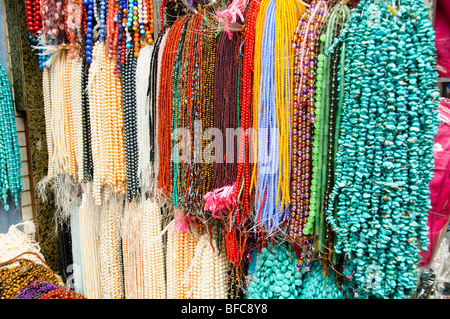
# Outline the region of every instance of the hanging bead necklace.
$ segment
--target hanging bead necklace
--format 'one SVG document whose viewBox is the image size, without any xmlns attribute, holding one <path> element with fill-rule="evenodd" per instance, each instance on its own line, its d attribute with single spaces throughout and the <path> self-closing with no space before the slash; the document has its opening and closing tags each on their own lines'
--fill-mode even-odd
<svg viewBox="0 0 450 319">
<path fill-rule="evenodd" d="M 153 173 L 150 178 L 152 182 L 150 189 L 150 193 L 152 189 L 154 195 L 159 194 L 157 187 L 158 182 L 159 158 L 158 133 L 159 122 L 158 115 L 158 103 L 159 83 L 162 60 L 162 55 L 168 33 L 164 34 L 161 31 L 154 44 L 154 49 L 152 53 L 150 68 L 148 93 L 150 106 L 149 107 L 149 131 L 150 153 L 149 155 Z"/>
<path fill-rule="evenodd" d="M 83 3 L 86 16 L 86 20 L 87 22 L 85 30 L 86 34 L 86 44 L 85 48 L 86 62 L 90 63 L 91 61 L 92 63 L 92 50 L 94 43 L 93 44 L 93 39 L 94 17 L 94 1 L 92 0 L 83 0 Z"/>
<path fill-rule="evenodd" d="M 177 54 L 177 50 L 180 39 L 182 28 L 185 22 L 185 17 L 176 21 L 169 30 L 161 61 L 160 90 L 159 89 L 158 102 L 159 106 L 158 111 L 158 117 L 160 125 L 158 125 L 158 135 L 159 159 L 171 158 L 171 141 L 172 109 L 173 105 L 172 92 L 173 65 Z M 167 196 L 171 193 L 171 165 L 170 161 L 164 160 L 160 160 L 159 163 L 158 188 Z"/>
<path fill-rule="evenodd" d="M 29 33 L 33 39 L 37 39 L 38 35 L 38 32 L 41 30 L 42 26 L 42 18 L 40 14 L 41 9 L 40 6 L 40 0 L 26 0 L 25 2 L 26 16 L 26 21 Z"/>
<path fill-rule="evenodd" d="M 19 204 L 19 197 L 23 190 L 23 184 L 20 171 L 21 165 L 21 159 L 14 112 L 14 107 L 12 99 L 10 83 L 3 65 L 0 64 L 0 79 L 1 113 L 2 115 L 0 129 L 2 141 L 1 143 L 0 172 L 0 177 L 1 195 L 5 210 L 8 211 L 10 208 L 7 202 L 9 195 L 17 206 Z"/>
<path fill-rule="evenodd" d="M 131 201 L 134 197 L 138 195 L 139 189 L 139 184 L 137 175 L 138 165 L 137 125 L 136 110 L 136 89 L 135 82 L 137 57 L 129 52 L 123 68 L 122 80 L 123 82 L 122 87 L 123 105 L 124 127 L 126 170 L 127 190 L 127 200 Z"/>
<path fill-rule="evenodd" d="M 314 2 L 303 15 L 299 22 L 294 36 L 293 45 L 296 53 L 294 65 L 295 69 L 294 73 L 295 89 L 293 117 L 292 140 L 293 140 L 291 169 L 292 173 L 291 190 L 292 194 L 291 213 L 288 232 L 290 239 L 296 248 L 299 256 L 299 267 L 303 267 L 303 261 L 306 257 L 306 271 L 308 270 L 311 259 L 312 239 L 310 235 L 312 229 L 315 211 L 315 195 L 316 185 L 311 185 L 312 166 L 317 156 L 312 151 L 313 128 L 315 120 L 314 106 L 315 78 L 317 62 L 320 61 L 316 54 L 319 33 L 327 11 L 327 4 L 322 1 Z M 310 216 L 310 211 L 314 211 Z"/>
<path fill-rule="evenodd" d="M 206 132 L 214 127 L 214 74 L 215 76 L 214 68 L 216 57 L 217 38 L 214 36 L 214 32 L 210 29 L 206 29 L 203 38 L 203 51 L 202 74 L 203 72 L 202 110 L 203 142 L 202 149 L 205 150 L 207 145 L 210 145 L 212 137 L 208 139 L 205 133 Z M 210 152 L 204 152 L 203 165 L 202 171 L 203 171 L 205 175 L 203 179 L 202 193 L 205 194 L 212 190 L 213 186 L 214 172 L 214 160 L 212 156 L 209 156 Z M 205 14 L 205 21 L 207 18 L 208 11 Z"/>
<path fill-rule="evenodd" d="M 418 278 L 419 242 L 421 247 L 427 247 L 426 219 L 429 206 L 429 184 L 433 163 L 433 137 L 437 132 L 438 117 L 437 109 L 439 93 L 436 89 L 436 78 L 432 23 L 428 20 L 427 10 L 423 3 L 415 1 L 402 1 L 401 6 L 393 11 L 383 4 L 375 4 L 370 1 L 361 1 L 350 17 L 340 38 L 346 44 L 344 95 L 336 167 L 334 188 L 330 196 L 327 217 L 337 237 L 335 248 L 337 254 L 345 253 L 349 258 L 348 272 L 353 274 L 354 281 L 358 285 L 360 297 L 371 296 L 383 298 L 409 298 L 414 293 Z"/>
<path fill-rule="evenodd" d="M 272 214 L 281 209 L 276 204 L 279 168 L 278 163 L 279 138 L 278 133 L 276 105 L 275 82 L 275 37 L 276 29 L 275 25 L 276 9 L 276 1 L 270 1 L 265 8 L 261 7 L 261 12 L 265 9 L 264 24 L 264 29 L 261 41 L 261 62 L 259 106 L 258 131 L 258 175 L 255 192 L 257 197 L 255 209 L 258 229 L 271 233 L 278 227 L 278 220 L 272 220 Z"/>
<path fill-rule="evenodd" d="M 107 299 L 121 299 L 122 297 L 121 266 L 122 268 L 120 249 L 120 226 L 119 222 L 121 217 L 122 203 L 119 196 L 118 200 L 111 194 L 109 194 L 104 196 L 107 198 L 102 205 L 100 217 L 100 237 L 99 244 L 101 289 L 102 298 Z"/>
<path fill-rule="evenodd" d="M 83 138 L 83 181 L 86 182 L 92 181 L 93 175 L 93 161 L 92 156 L 91 133 L 90 114 L 89 99 L 88 94 L 86 89 L 88 84 L 89 63 L 84 60 L 82 68 L 82 100 Z"/>
<path fill-rule="evenodd" d="M 181 59 L 180 79 L 173 79 L 179 82 L 179 88 L 181 103 L 178 104 L 179 110 L 179 124 L 175 124 L 174 129 L 184 129 L 191 136 L 183 137 L 182 143 L 185 143 L 185 150 L 190 154 L 183 154 L 184 159 L 178 164 L 179 177 L 178 182 L 178 192 L 179 204 L 183 209 L 187 215 L 197 221 L 202 219 L 203 210 L 201 188 L 202 179 L 201 170 L 202 166 L 197 156 L 202 154 L 201 145 L 194 137 L 202 129 L 197 125 L 202 118 L 201 109 L 202 71 L 203 49 L 202 51 L 203 39 L 203 32 L 202 32 L 204 20 L 202 10 L 191 17 L 186 27 L 186 31 Z M 175 180 L 173 187 L 175 187 Z"/>
<path fill-rule="evenodd" d="M 214 103 L 213 108 L 214 128 L 218 129 L 223 133 L 224 137 L 221 142 L 215 143 L 215 153 L 213 188 L 216 189 L 229 185 L 236 181 L 237 173 L 237 169 L 236 160 L 234 154 L 227 154 L 227 149 L 231 142 L 233 142 L 232 150 L 235 151 L 234 142 L 234 135 L 230 136 L 226 134 L 228 130 L 237 128 L 237 103 L 239 64 L 239 52 L 240 42 L 238 33 L 232 33 L 232 39 L 224 32 L 217 37 L 217 46 L 216 50 L 221 53 L 215 58 L 214 81 Z M 233 139 L 228 141 L 229 136 Z M 220 140 L 216 137 L 216 141 Z"/>
<path fill-rule="evenodd" d="M 187 17 L 183 25 L 179 39 L 178 47 L 176 50 L 176 55 L 173 66 L 172 81 L 172 85 L 171 89 L 172 95 L 172 124 L 170 132 L 174 132 L 181 127 L 180 124 L 182 119 L 181 115 L 181 107 L 185 105 L 184 100 L 182 100 L 182 93 L 183 81 L 187 81 L 192 80 L 192 78 L 180 77 L 182 71 L 186 69 L 186 65 L 182 59 L 184 45 L 188 46 L 190 44 L 185 41 L 186 35 L 189 23 L 192 17 Z M 185 181 L 179 179 L 179 170 L 182 166 L 183 159 L 179 157 L 179 153 L 176 149 L 176 141 L 171 142 L 171 149 L 175 150 L 172 154 L 171 170 L 170 170 L 172 185 L 172 200 L 175 207 L 180 207 L 178 193 L 179 195 L 179 182 L 184 183 Z M 190 161 L 191 154 L 182 154 Z M 181 143 L 188 144 L 187 140 L 183 140 Z M 184 150 L 189 150 L 188 146 L 184 146 Z M 186 139 L 190 139 L 189 135 Z"/>
<path fill-rule="evenodd" d="M 338 70 L 341 58 L 344 54 L 344 48 L 339 46 L 330 57 L 323 55 L 339 35 L 349 14 L 349 10 L 347 6 L 336 5 L 333 9 L 329 17 L 326 30 L 320 38 L 323 43 L 321 49 L 321 53 L 324 57 L 324 62 L 318 62 L 318 68 L 322 67 L 324 71 L 322 75 L 317 75 L 316 82 L 323 81 L 322 89 L 317 91 L 316 100 L 320 101 L 322 107 L 322 111 L 316 121 L 318 124 L 315 129 L 315 136 L 320 136 L 319 174 L 313 173 L 313 179 L 317 177 L 320 187 L 317 191 L 315 228 L 316 252 L 316 258 L 321 258 L 324 266 L 325 275 L 327 275 L 328 267 L 328 263 L 332 257 L 333 235 L 329 225 L 325 219 L 324 214 L 328 206 L 328 200 L 334 181 L 334 159 L 335 141 L 337 138 L 335 133 L 339 127 L 337 118 L 338 114 L 338 106 L 342 91 L 339 86 L 340 82 L 343 77 L 343 69 Z"/>
<path fill-rule="evenodd" d="M 240 204 L 231 211 L 227 219 L 227 230 L 225 238 L 225 242 L 227 257 L 237 268 L 238 273 L 241 262 L 247 249 L 248 224 L 248 218 L 250 215 L 250 171 L 249 145 L 250 141 L 247 133 L 245 136 L 241 136 L 239 140 L 238 169 L 234 191 L 237 195 L 243 185 L 243 198 Z M 246 130 L 251 127 L 250 98 L 252 91 L 252 83 L 253 57 L 255 54 L 255 25 L 261 3 L 258 1 L 252 1 L 246 17 L 245 41 L 242 71 L 241 93 L 242 97 L 239 107 L 240 113 L 240 124 L 241 130 Z"/>
</svg>

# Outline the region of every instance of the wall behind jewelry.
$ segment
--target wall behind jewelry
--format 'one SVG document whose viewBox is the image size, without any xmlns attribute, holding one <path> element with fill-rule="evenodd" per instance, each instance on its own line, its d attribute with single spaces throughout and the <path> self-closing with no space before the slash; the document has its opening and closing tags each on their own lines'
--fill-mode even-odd
<svg viewBox="0 0 450 319">
<path fill-rule="evenodd" d="M 25 125 L 25 113 L 15 110 L 15 117 L 22 163 L 21 174 L 24 187 L 19 206 L 15 206 L 12 200 L 9 202 L 11 209 L 7 212 L 3 210 L 3 205 L 0 206 L 0 232 L 3 233 L 7 232 L 10 225 L 18 223 L 22 221 L 34 220 L 33 207 L 33 202 L 31 196 L 30 179 L 27 144 L 27 133 Z M 4 14 L 5 10 L 3 0 L 0 9 L 0 19 L 1 23 L 0 28 L 0 62 L 7 71 L 10 82 L 12 85 L 14 79 L 12 75 L 10 54 L 9 49 L 9 44 L 8 31 L 6 19 Z M 35 235 L 35 227 L 25 226 L 27 227 L 23 230 L 33 236 Z M 14 89 L 12 92 L 14 100 Z"/>
<path fill-rule="evenodd" d="M 58 271 L 58 239 L 55 232 L 55 225 L 53 219 L 55 211 L 52 192 L 48 192 L 45 203 L 37 195 L 35 191 L 35 184 L 47 175 L 47 150 L 42 89 L 42 72 L 38 66 L 38 58 L 32 48 L 32 44 L 28 37 L 28 31 L 26 23 L 25 0 L 0 0 L 4 18 L 5 42 L 7 48 L 8 74 L 11 80 L 14 102 L 17 115 L 16 119 L 22 162 L 22 174 L 24 185 L 24 190 L 21 200 L 22 212 L 21 221 L 30 220 L 34 222 L 35 228 L 31 227 L 28 232 L 35 230 L 35 236 L 40 245 L 41 251 L 47 263 L 54 271 Z"/>
</svg>

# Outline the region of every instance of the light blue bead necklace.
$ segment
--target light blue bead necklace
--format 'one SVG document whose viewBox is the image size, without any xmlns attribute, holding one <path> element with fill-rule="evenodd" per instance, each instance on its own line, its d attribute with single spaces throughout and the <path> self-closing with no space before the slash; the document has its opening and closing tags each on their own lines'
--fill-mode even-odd
<svg viewBox="0 0 450 319">
<path fill-rule="evenodd" d="M 279 206 L 275 204 L 277 195 L 278 183 L 278 152 L 277 115 L 275 95 L 275 44 L 276 12 L 276 1 L 271 1 L 267 8 L 264 25 L 264 30 L 262 39 L 261 62 L 261 74 L 259 114 L 258 123 L 258 175 L 256 187 L 257 199 L 255 205 L 256 218 L 259 227 L 269 233 L 271 233 L 278 228 L 283 219 L 283 212 Z"/>
</svg>

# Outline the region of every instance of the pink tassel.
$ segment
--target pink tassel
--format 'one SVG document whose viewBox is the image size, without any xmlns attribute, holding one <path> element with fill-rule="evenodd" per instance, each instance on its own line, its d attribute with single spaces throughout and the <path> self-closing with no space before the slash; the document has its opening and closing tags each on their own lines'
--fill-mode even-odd
<svg viewBox="0 0 450 319">
<path fill-rule="evenodd" d="M 174 229 L 177 231 L 182 232 L 184 233 L 188 231 L 188 224 L 185 220 L 183 211 L 179 209 L 174 209 Z"/>
<path fill-rule="evenodd" d="M 233 1 L 225 10 L 216 12 L 220 22 L 224 22 L 224 30 L 228 35 L 230 40 L 232 39 L 232 35 L 229 27 L 229 23 L 236 23 L 237 17 L 238 15 L 241 20 L 241 22 L 244 22 L 244 18 L 243 13 L 249 1 L 250 0 L 233 0 Z"/>
<path fill-rule="evenodd" d="M 213 217 L 218 219 L 222 219 L 222 212 L 226 211 L 230 211 L 235 205 L 237 200 L 237 195 L 235 191 L 235 183 L 231 186 L 226 186 L 219 189 L 216 189 L 204 195 L 205 203 L 204 210 L 211 212 Z"/>
</svg>

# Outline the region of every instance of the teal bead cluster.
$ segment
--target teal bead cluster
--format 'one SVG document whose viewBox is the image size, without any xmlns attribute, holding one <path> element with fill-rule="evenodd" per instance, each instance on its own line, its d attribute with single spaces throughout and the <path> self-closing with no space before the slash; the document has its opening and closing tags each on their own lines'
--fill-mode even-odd
<svg viewBox="0 0 450 319">
<path fill-rule="evenodd" d="M 21 158 L 15 120 L 14 105 L 13 105 L 11 89 L 8 77 L 3 65 L 0 64 L 0 137 L 1 141 L 0 146 L 0 181 L 1 199 L 4 204 L 4 208 L 7 212 L 11 207 L 6 203 L 10 195 L 17 206 L 19 203 L 19 197 L 23 190 L 23 185 L 20 172 L 21 164 Z"/>
<path fill-rule="evenodd" d="M 353 11 L 340 37 L 334 44 L 344 41 L 346 46 L 344 68 L 345 78 L 343 87 L 344 97 L 336 160 L 335 181 L 327 211 L 327 219 L 337 236 L 335 253 L 346 255 L 349 262 L 348 271 L 357 285 L 359 297 L 392 298 L 411 298 L 417 285 L 418 279 L 419 246 L 424 250 L 428 245 L 427 217 L 430 206 L 428 185 L 433 175 L 434 156 L 433 143 L 439 122 L 438 117 L 439 94 L 437 87 L 436 56 L 434 42 L 434 32 L 424 1 L 410 0 L 401 1 L 400 7 L 388 8 L 385 1 L 362 0 Z"/>
<path fill-rule="evenodd" d="M 349 282 L 345 279 L 341 284 L 340 288 L 336 282 L 335 275 L 332 271 L 328 276 L 324 276 L 324 266 L 319 262 L 314 260 L 311 264 L 311 270 L 306 275 L 303 281 L 300 292 L 299 299 L 354 299 L 354 294 L 353 289 Z"/>
<path fill-rule="evenodd" d="M 250 283 L 247 290 L 247 299 L 298 299 L 300 295 L 302 280 L 302 275 L 300 271 L 296 271 L 297 260 L 294 253 L 284 244 L 262 249 L 260 254 L 258 254 L 254 272 Z"/>
<path fill-rule="evenodd" d="M 247 288 L 247 299 L 342 299 L 346 298 L 338 286 L 335 282 L 334 273 L 324 277 L 324 269 L 320 262 L 314 261 L 311 264 L 311 270 L 307 272 L 296 270 L 297 260 L 294 252 L 284 244 L 280 244 L 267 248 L 263 248 L 257 256 L 255 267 L 251 280 Z M 346 287 L 347 297 L 352 298 L 352 288 Z"/>
</svg>

